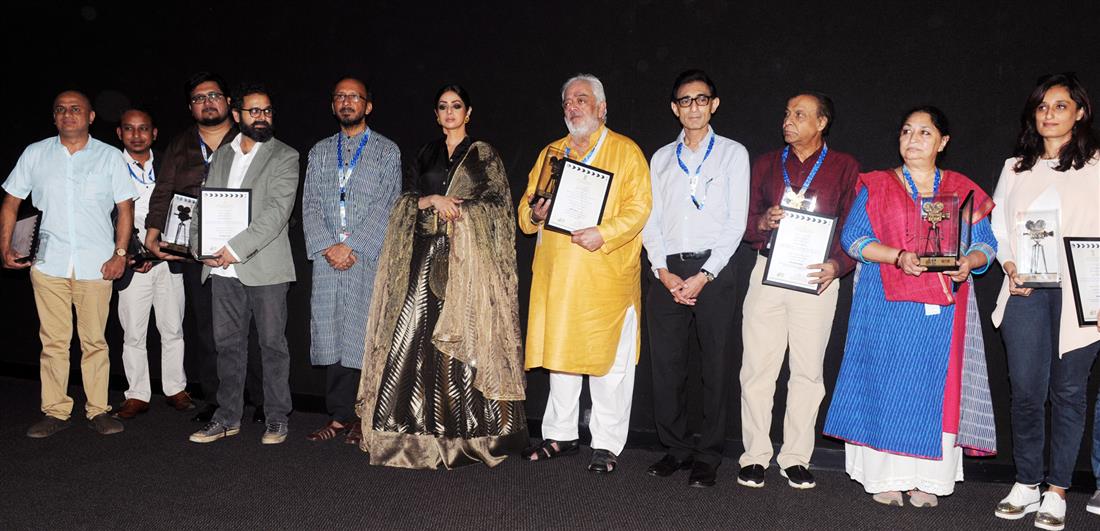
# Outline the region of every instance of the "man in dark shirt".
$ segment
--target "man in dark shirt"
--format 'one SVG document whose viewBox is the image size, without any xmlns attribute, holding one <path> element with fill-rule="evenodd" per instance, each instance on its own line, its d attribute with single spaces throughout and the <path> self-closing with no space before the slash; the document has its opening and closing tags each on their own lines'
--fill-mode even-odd
<svg viewBox="0 0 1100 531">
<path fill-rule="evenodd" d="M 146 247 L 160 259 L 183 261 L 183 275 L 186 299 L 195 322 L 193 329 L 195 337 L 186 337 L 191 366 L 197 368 L 199 381 L 207 404 L 193 419 L 199 422 L 209 422 L 217 408 L 216 398 L 219 381 L 217 373 L 217 356 L 214 340 L 210 288 L 199 280 L 203 264 L 161 251 L 160 235 L 166 224 L 174 193 L 197 198 L 206 178 L 210 161 L 215 151 L 237 136 L 238 129 L 229 116 L 229 102 L 224 79 L 214 73 L 200 72 L 188 79 L 185 88 L 187 100 L 195 124 L 173 139 L 164 154 L 157 182 L 149 201 L 149 211 L 146 217 Z M 262 384 L 257 356 L 250 354 L 247 384 L 249 397 L 256 405 L 256 421 L 262 421 Z"/>
<path fill-rule="evenodd" d="M 782 126 L 786 147 L 759 157 L 752 166 L 748 218 L 744 239 L 759 252 L 743 307 L 743 355 L 740 379 L 742 392 L 741 409 L 744 452 L 740 458 L 739 484 L 761 488 L 773 453 L 770 431 L 775 387 L 788 346 L 790 351 L 788 388 L 782 447 L 776 459 L 783 475 L 793 488 L 806 489 L 816 486 L 808 468 L 814 445 L 817 414 L 824 395 L 823 360 L 830 336 L 839 288 L 837 279 L 853 269 L 854 262 L 839 245 L 839 230 L 854 198 L 859 166 L 855 159 L 826 145 L 824 139 L 833 121 L 833 104 L 824 94 L 805 92 L 788 99 Z M 783 217 L 783 206 L 839 217 L 829 256 L 825 263 L 812 265 L 808 274 L 819 287 L 817 295 L 761 284 L 769 250 L 766 245 Z"/>
</svg>

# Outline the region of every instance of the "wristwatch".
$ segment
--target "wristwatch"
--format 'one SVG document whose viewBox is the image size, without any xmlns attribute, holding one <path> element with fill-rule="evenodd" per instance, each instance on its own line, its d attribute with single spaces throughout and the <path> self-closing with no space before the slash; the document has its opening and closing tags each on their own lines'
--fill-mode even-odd
<svg viewBox="0 0 1100 531">
<path fill-rule="evenodd" d="M 126 249 L 122 248 L 116 248 L 114 252 L 115 256 L 122 257 L 126 257 L 127 253 Z"/>
<path fill-rule="evenodd" d="M 715 279 L 715 275 L 705 269 L 701 269 L 700 272 L 706 277 L 708 282 L 710 282 L 714 280 Z"/>
</svg>

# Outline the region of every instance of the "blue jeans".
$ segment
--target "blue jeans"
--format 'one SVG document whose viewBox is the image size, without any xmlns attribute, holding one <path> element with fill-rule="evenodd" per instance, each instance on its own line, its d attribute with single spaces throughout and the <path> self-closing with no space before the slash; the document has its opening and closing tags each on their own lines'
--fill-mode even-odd
<svg viewBox="0 0 1100 531">
<path fill-rule="evenodd" d="M 1013 457 L 1017 468 L 1016 482 L 1031 485 L 1043 482 L 1043 454 L 1045 442 L 1045 403 L 1049 396 L 1051 403 L 1051 423 L 1050 460 L 1045 480 L 1048 485 L 1069 488 L 1084 429 L 1087 406 L 1086 388 L 1090 370 L 1097 353 L 1095 344 L 1072 351 L 1059 358 L 1058 353 L 1059 325 L 1062 295 L 1060 289 L 1035 289 L 1029 297 L 1010 296 L 1000 330 L 1006 347 L 1006 355 L 1011 387 L 1011 419 L 1013 439 Z"/>
</svg>

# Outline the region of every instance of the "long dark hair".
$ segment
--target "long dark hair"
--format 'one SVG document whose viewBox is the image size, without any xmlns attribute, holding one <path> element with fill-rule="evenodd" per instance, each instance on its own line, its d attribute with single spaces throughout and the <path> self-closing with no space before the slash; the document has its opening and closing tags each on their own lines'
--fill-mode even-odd
<svg viewBox="0 0 1100 531">
<path fill-rule="evenodd" d="M 1038 133 L 1035 120 L 1035 112 L 1049 89 L 1058 86 L 1066 88 L 1071 98 L 1084 113 L 1081 119 L 1076 121 L 1071 132 L 1071 139 L 1059 150 L 1059 164 L 1053 169 L 1060 172 L 1081 168 L 1094 157 L 1100 146 L 1091 128 L 1093 118 L 1091 104 L 1087 92 L 1074 73 L 1048 74 L 1038 79 L 1035 87 L 1026 102 L 1021 115 L 1021 128 L 1013 155 L 1019 159 L 1013 169 L 1017 173 L 1031 170 L 1044 151 L 1043 139 Z"/>
</svg>

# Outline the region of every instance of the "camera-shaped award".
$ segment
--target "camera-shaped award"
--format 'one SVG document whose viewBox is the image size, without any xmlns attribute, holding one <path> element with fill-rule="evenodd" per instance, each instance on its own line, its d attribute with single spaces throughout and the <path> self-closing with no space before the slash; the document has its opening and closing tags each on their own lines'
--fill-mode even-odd
<svg viewBox="0 0 1100 531">
<path fill-rule="evenodd" d="M 1061 286 L 1061 279 L 1058 246 L 1061 239 L 1059 231 L 1060 214 L 1058 210 L 1037 210 L 1033 211 L 1018 212 L 1015 222 L 1016 248 L 1016 262 L 1018 277 L 1021 287 L 1034 288 L 1056 288 Z"/>
<path fill-rule="evenodd" d="M 958 270 L 957 260 L 968 252 L 970 246 L 973 211 L 973 193 L 971 190 L 961 202 L 956 193 L 944 193 L 921 197 L 912 210 L 908 227 L 908 238 L 921 266 L 932 272 L 941 272 Z"/>
<path fill-rule="evenodd" d="M 544 158 L 535 192 L 530 199 L 530 203 L 532 206 L 541 199 L 549 200 L 553 199 L 558 187 L 564 167 L 564 163 L 566 158 L 564 152 L 556 147 L 550 146 L 547 150 L 546 154 Z"/>
<path fill-rule="evenodd" d="M 169 210 L 165 227 L 161 235 L 162 251 L 171 254 L 188 258 L 192 256 L 189 243 L 190 231 L 190 225 L 194 215 L 197 198 L 178 193 L 173 195 Z"/>
</svg>

